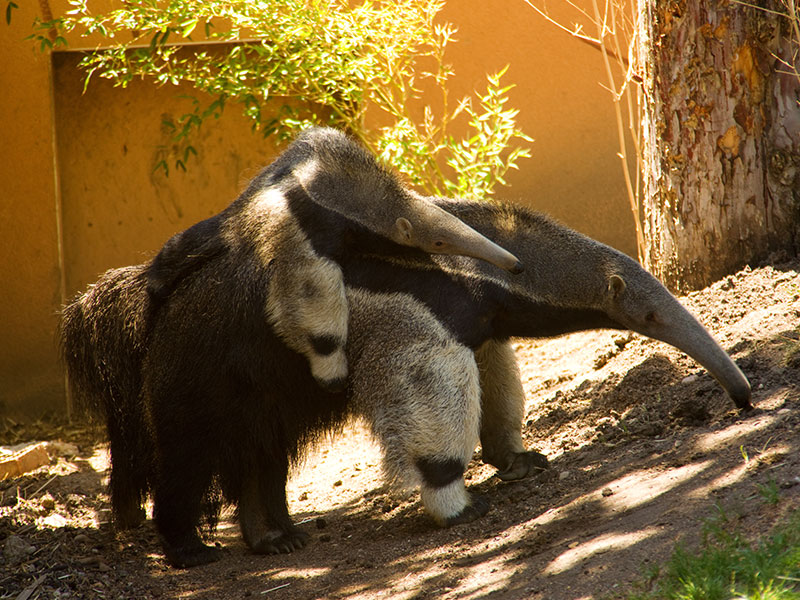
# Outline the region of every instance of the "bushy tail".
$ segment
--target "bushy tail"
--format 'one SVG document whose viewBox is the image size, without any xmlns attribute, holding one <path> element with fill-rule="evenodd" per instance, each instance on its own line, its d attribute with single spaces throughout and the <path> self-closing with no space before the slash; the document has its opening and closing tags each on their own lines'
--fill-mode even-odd
<svg viewBox="0 0 800 600">
<path fill-rule="evenodd" d="M 145 264 L 108 271 L 84 293 L 63 309 L 61 332 L 61 352 L 67 368 L 70 390 L 76 406 L 103 418 L 107 425 L 111 448 L 112 467 L 111 484 L 112 502 L 117 523 L 123 527 L 135 526 L 143 516 L 141 505 L 148 491 L 153 455 L 152 437 L 148 428 L 142 396 L 142 368 L 146 352 L 148 334 L 154 314 L 154 308 L 146 290 Z"/>
<path fill-rule="evenodd" d="M 95 284 L 64 308 L 61 331 L 61 349 L 68 373 L 72 395 L 79 407 L 87 408 L 93 413 L 105 416 L 122 404 L 127 405 L 138 392 L 140 387 L 141 366 L 144 355 L 151 314 L 151 304 L 145 289 L 145 264 L 107 271 Z"/>
</svg>

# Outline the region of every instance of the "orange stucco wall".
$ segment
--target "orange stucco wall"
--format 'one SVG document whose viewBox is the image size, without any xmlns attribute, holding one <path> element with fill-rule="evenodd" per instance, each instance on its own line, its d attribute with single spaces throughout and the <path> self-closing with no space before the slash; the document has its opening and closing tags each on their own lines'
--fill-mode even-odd
<svg viewBox="0 0 800 600">
<path fill-rule="evenodd" d="M 510 94 L 510 105 L 521 110 L 516 122 L 535 140 L 531 147 L 533 157 L 521 163 L 519 170 L 508 173 L 509 188 L 500 188 L 495 195 L 545 212 L 577 230 L 636 257 L 635 231 L 619 160 L 615 118 L 610 94 L 599 83 L 605 76 L 601 53 L 548 23 L 521 0 L 461 0 L 446 4 L 443 17 L 458 26 L 457 41 L 448 51 L 456 73 L 451 95 L 458 97 L 474 90 L 485 91 L 486 74 L 510 65 L 504 81 L 517 84 Z M 552 16 L 564 24 L 570 24 L 574 13 L 566 11 L 566 2 L 546 2 Z"/>
<path fill-rule="evenodd" d="M 253 134 L 248 120 L 231 109 L 219 121 L 209 120 L 193 141 L 198 156 L 190 156 L 185 172 L 174 165 L 178 154 L 162 124 L 163 119 L 176 119 L 189 109 L 188 101 L 176 96 L 193 93 L 189 87 L 156 87 L 138 80 L 125 89 L 115 88 L 106 80 L 93 81 L 83 94 L 84 76 L 76 67 L 79 55 L 61 52 L 54 61 L 56 135 L 62 198 L 66 287 L 69 297 L 82 290 L 108 268 L 142 262 L 151 257 L 171 234 L 218 212 L 234 199 L 252 177 L 278 153 L 273 143 Z M 168 176 L 152 167 L 165 155 L 170 168 Z"/>
<path fill-rule="evenodd" d="M 35 5 L 25 2 L 14 12 L 10 25 L 0 24 L 0 179 L 0 290 L 0 414 L 40 414 L 47 409 L 64 408 L 63 375 L 56 359 L 55 331 L 57 323 L 56 312 L 61 300 L 59 257 L 56 211 L 56 183 L 54 161 L 51 73 L 49 56 L 37 54 L 24 37 L 30 34 Z"/>
<path fill-rule="evenodd" d="M 125 90 L 95 79 L 83 93 L 83 74 L 77 70 L 75 53 L 37 54 L 25 39 L 36 7 L 21 2 L 10 26 L 0 25 L 0 171 L 4 182 L 0 205 L 0 415 L 39 416 L 47 409 L 62 411 L 66 407 L 64 381 L 55 343 L 59 305 L 95 280 L 105 269 L 145 261 L 172 234 L 214 213 L 233 200 L 249 179 L 278 152 L 271 142 L 251 134 L 249 122 L 230 108 L 219 121 L 208 123 L 194 144 L 198 152 L 185 173 L 173 167 L 168 178 L 152 169 L 158 152 L 174 153 L 161 119 L 181 115 L 187 102 L 177 97 L 191 90 L 135 82 Z M 449 55 L 457 74 L 453 82 L 453 98 L 485 88 L 485 74 L 511 64 L 505 81 L 517 83 L 510 103 L 521 110 L 518 124 L 535 139 L 532 159 L 522 162 L 520 171 L 509 174 L 510 188 L 500 189 L 497 195 L 545 211 L 571 226 L 629 253 L 635 253 L 633 227 L 619 166 L 612 108 L 608 93 L 597 83 L 603 73 L 600 54 L 547 24 L 520 0 L 461 0 L 447 5 L 443 16 L 460 28 Z"/>
</svg>

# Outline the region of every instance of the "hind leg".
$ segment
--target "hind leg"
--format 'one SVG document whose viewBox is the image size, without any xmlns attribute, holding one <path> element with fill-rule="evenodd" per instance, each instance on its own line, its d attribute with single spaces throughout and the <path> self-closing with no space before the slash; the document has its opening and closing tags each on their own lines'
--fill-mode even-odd
<svg viewBox="0 0 800 600">
<path fill-rule="evenodd" d="M 547 458 L 539 452 L 525 450 L 521 434 L 522 421 L 524 414 L 525 397 L 513 348 L 507 341 L 488 340 L 474 353 L 479 368 L 483 410 L 480 437 L 482 449 L 483 461 L 498 468 L 498 477 L 504 480 L 513 480 L 527 477 L 549 467 Z"/>
<path fill-rule="evenodd" d="M 243 538 L 250 549 L 257 554 L 270 554 L 287 553 L 305 547 L 309 536 L 294 525 L 289 516 L 285 492 L 288 466 L 284 463 L 277 466 L 273 463 L 262 465 L 258 472 L 244 482 L 239 504 L 239 520 Z"/>
<path fill-rule="evenodd" d="M 123 416 L 110 409 L 107 418 L 107 427 L 110 443 L 111 464 L 110 489 L 114 524 L 119 529 L 129 529 L 137 526 L 145 519 L 145 512 L 142 505 L 147 489 L 146 471 L 147 457 L 137 443 L 134 436 L 143 432 L 144 428 L 129 427 L 132 423 L 121 425 Z"/>
<path fill-rule="evenodd" d="M 212 433 L 199 427 L 204 422 L 194 414 L 193 428 L 185 428 L 186 415 L 155 414 L 155 424 L 157 448 L 156 474 L 153 486 L 154 519 L 161 538 L 163 550 L 169 562 L 175 567 L 189 567 L 208 563 L 220 559 L 220 550 L 204 544 L 197 533 L 203 512 L 203 498 L 212 485 L 214 457 L 209 448 L 214 447 Z M 181 399 L 172 397 L 166 402 L 162 402 L 162 412 L 166 412 L 170 407 L 192 405 Z"/>
</svg>

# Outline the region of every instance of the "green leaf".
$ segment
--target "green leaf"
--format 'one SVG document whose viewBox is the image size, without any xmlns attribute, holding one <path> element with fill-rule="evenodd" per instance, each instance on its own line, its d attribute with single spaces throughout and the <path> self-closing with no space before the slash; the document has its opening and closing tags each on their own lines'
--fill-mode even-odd
<svg viewBox="0 0 800 600">
<path fill-rule="evenodd" d="M 162 159 L 155 164 L 153 168 L 153 172 L 155 173 L 160 170 L 163 170 L 165 176 L 169 177 L 169 168 L 166 160 Z"/>
<path fill-rule="evenodd" d="M 18 8 L 18 6 L 15 2 L 11 1 L 10 0 L 7 4 L 6 9 L 6 23 L 10 26 L 12 15 L 13 8 L 14 9 Z"/>
<path fill-rule="evenodd" d="M 199 21 L 197 18 L 179 23 L 182 28 L 181 33 L 182 37 L 187 38 L 189 37 L 196 27 Z"/>
</svg>

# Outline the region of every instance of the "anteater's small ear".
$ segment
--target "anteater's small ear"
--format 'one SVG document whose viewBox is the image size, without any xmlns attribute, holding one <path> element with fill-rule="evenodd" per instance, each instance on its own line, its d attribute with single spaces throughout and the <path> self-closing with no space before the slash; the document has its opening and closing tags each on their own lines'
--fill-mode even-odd
<svg viewBox="0 0 800 600">
<path fill-rule="evenodd" d="M 614 274 L 609 277 L 608 284 L 608 290 L 612 298 L 616 299 L 622 294 L 626 287 L 626 283 L 622 277 L 616 274 Z"/>
<path fill-rule="evenodd" d="M 395 226 L 398 233 L 401 238 L 407 240 L 411 240 L 412 236 L 413 226 L 409 220 L 403 217 L 399 217 L 396 221 Z"/>
</svg>

